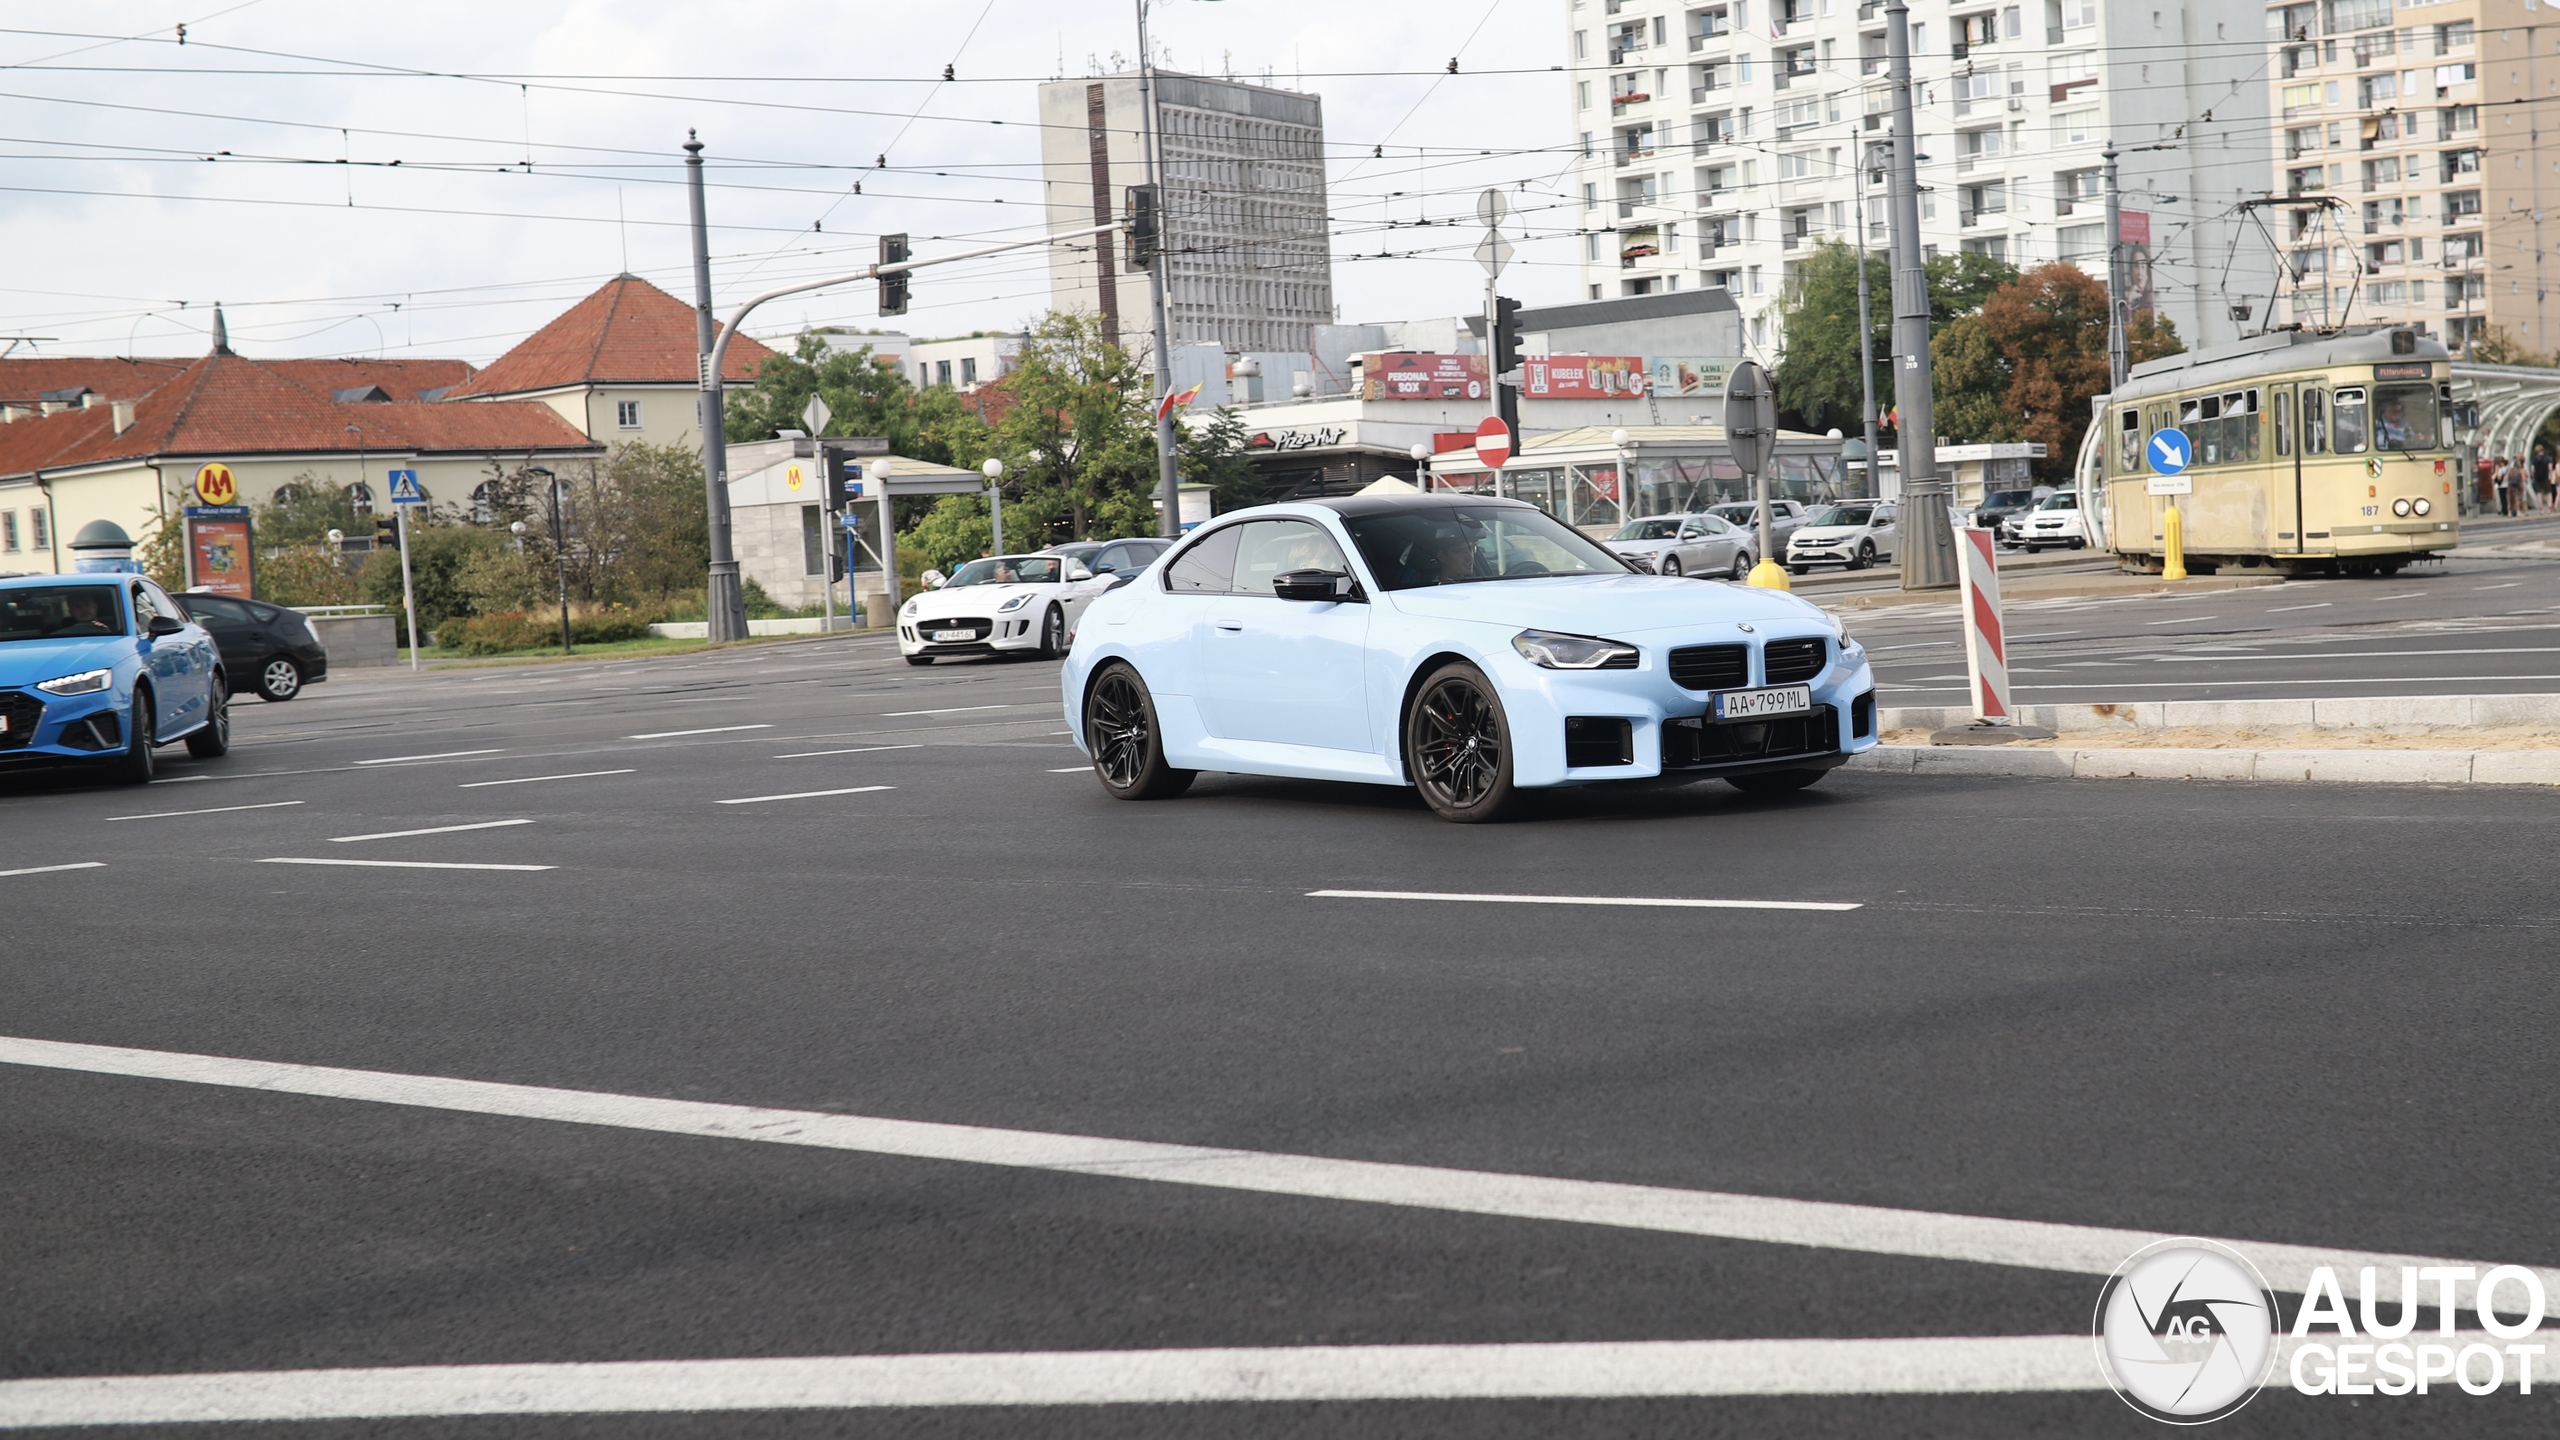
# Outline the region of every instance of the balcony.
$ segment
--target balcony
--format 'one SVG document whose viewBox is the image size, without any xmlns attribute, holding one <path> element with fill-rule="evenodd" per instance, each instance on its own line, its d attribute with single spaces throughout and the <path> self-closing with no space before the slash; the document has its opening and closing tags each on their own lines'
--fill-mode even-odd
<svg viewBox="0 0 2560 1440">
<path fill-rule="evenodd" d="M 1692 86 L 1690 93 L 1691 97 L 1690 102 L 1693 106 L 1710 103 L 1712 97 L 1720 95 L 1731 87 L 1719 84 L 1711 85 Z"/>
<path fill-rule="evenodd" d="M 1611 95 L 1611 103 L 1613 108 L 1639 103 L 1649 102 L 1652 98 L 1648 92 L 1637 91 Z"/>
<path fill-rule="evenodd" d="M 1651 160 L 1656 154 L 1655 150 L 1649 147 L 1642 149 L 1632 149 L 1613 151 L 1613 163 L 1616 168 L 1623 168 L 1636 162 Z"/>
</svg>

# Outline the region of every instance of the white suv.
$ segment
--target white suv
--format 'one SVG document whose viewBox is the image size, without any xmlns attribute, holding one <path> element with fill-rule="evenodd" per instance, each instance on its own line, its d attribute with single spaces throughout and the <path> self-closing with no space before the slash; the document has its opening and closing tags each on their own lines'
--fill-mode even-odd
<svg viewBox="0 0 2560 1440">
<path fill-rule="evenodd" d="M 1850 569 L 1863 569 L 1893 558 L 1898 546 L 1898 508 L 1893 502 L 1849 501 L 1828 505 L 1807 518 L 1789 539 L 1784 561 L 1790 571 L 1801 576 L 1817 564 L 1838 564 Z"/>
<path fill-rule="evenodd" d="M 2032 510 L 2010 517 L 2008 523 L 2015 526 L 2016 541 L 2030 554 L 2053 545 L 2079 550 L 2087 544 L 2085 524 L 2074 492 L 2060 492 L 2045 498 Z"/>
</svg>

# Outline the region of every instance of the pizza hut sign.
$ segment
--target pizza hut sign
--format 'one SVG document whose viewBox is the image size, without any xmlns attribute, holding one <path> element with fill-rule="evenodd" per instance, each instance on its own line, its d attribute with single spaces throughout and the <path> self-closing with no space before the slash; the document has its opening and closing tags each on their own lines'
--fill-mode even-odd
<svg viewBox="0 0 2560 1440">
<path fill-rule="evenodd" d="M 1364 354 L 1361 358 L 1362 398 L 1369 401 L 1402 400 L 1485 400 L 1488 390 L 1484 356 L 1475 355 L 1386 352 Z"/>
<path fill-rule="evenodd" d="M 1338 447 L 1348 442 L 1350 431 L 1344 426 L 1317 426 L 1298 429 L 1258 432 L 1247 441 L 1248 450 L 1266 450 L 1277 453 Z"/>
</svg>

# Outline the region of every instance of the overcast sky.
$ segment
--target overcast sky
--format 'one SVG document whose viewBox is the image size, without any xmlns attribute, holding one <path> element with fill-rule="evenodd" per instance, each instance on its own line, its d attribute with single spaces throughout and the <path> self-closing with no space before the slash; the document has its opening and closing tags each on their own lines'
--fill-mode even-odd
<svg viewBox="0 0 2560 1440">
<path fill-rule="evenodd" d="M 12 262 L 0 277 L 0 334 L 46 336 L 39 354 L 194 354 L 204 348 L 211 301 L 223 301 L 235 347 L 250 355 L 457 356 L 483 362 L 626 265 L 691 298 L 681 142 L 695 128 L 708 146 L 714 280 L 721 302 L 869 262 L 878 232 L 910 231 L 920 256 L 1037 231 L 1036 84 L 1126 65 L 1137 49 L 1128 0 L 764 0 L 727 6 L 652 0 L 453 0 L 407 5 L 319 0 L 194 0 L 190 3 L 17 4 L 0 11 L 0 193 Z M 1570 231 L 1575 212 L 1559 203 L 1569 126 L 1563 60 L 1565 0 L 1158 0 L 1151 22 L 1164 66 L 1259 78 L 1322 96 L 1330 139 L 1336 298 L 1347 321 L 1474 313 L 1482 306 L 1473 197 L 1485 184 L 1504 184 L 1534 228 Z M 929 337 L 1020 326 L 1047 306 L 1040 261 L 1018 256 L 918 275 L 911 312 L 890 327 Z M 1577 281 L 1569 238 L 1524 243 L 1504 290 L 1532 304 L 1572 299 Z M 750 330 L 875 322 L 870 285 L 772 306 Z"/>
</svg>

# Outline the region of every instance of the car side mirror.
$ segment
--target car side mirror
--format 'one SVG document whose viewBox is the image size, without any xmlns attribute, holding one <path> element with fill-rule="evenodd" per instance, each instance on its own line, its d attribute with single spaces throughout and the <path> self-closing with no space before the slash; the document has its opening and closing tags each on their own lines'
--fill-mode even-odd
<svg viewBox="0 0 2560 1440">
<path fill-rule="evenodd" d="M 1093 579 L 1094 572 L 1080 562 L 1070 561 L 1065 568 L 1064 574 L 1067 581 L 1078 582 Z"/>
<path fill-rule="evenodd" d="M 1103 564 L 1091 566 L 1091 574 L 1095 576 L 1107 576 L 1117 573 L 1117 566 Z"/>
<path fill-rule="evenodd" d="M 156 615 L 149 620 L 145 633 L 155 638 L 179 634 L 187 628 L 186 623 L 168 616 Z"/>
<path fill-rule="evenodd" d="M 1304 569 L 1280 574 L 1274 578 L 1274 595 L 1285 600 L 1311 602 L 1343 601 L 1351 598 L 1355 588 L 1352 578 L 1346 572 L 1315 569 Z"/>
<path fill-rule="evenodd" d="M 920 576 L 921 581 L 927 588 L 934 589 L 941 588 L 946 582 L 947 577 L 937 569 L 927 568 Z"/>
</svg>

